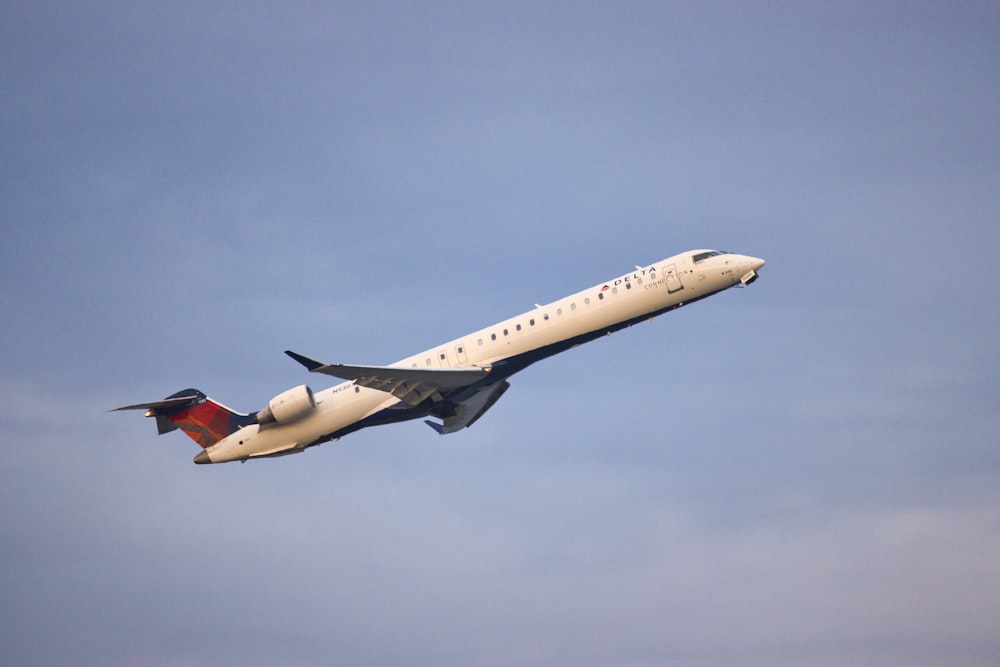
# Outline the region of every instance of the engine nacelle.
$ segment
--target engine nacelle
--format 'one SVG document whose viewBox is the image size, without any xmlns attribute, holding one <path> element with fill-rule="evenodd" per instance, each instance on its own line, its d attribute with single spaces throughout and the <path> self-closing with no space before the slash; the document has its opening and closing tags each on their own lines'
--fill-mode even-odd
<svg viewBox="0 0 1000 667">
<path fill-rule="evenodd" d="M 304 384 L 286 391 L 273 398 L 266 407 L 257 413 L 256 417 L 258 424 L 263 425 L 274 423 L 285 423 L 299 419 L 315 407 L 315 401 L 312 389 Z"/>
</svg>

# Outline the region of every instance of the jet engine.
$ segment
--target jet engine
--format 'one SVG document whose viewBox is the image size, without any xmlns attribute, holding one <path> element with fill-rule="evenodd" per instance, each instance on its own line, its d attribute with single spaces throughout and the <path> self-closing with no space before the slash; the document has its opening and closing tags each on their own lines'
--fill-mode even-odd
<svg viewBox="0 0 1000 667">
<path fill-rule="evenodd" d="M 274 397 L 265 408 L 257 413 L 256 418 L 258 424 L 263 425 L 274 423 L 286 423 L 299 419 L 315 407 L 315 401 L 312 389 L 304 384 L 286 391 Z"/>
</svg>

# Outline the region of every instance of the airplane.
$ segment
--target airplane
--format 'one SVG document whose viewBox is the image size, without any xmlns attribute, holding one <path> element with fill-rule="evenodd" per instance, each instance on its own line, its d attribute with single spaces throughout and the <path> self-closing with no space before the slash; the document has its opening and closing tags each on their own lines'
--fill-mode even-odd
<svg viewBox="0 0 1000 667">
<path fill-rule="evenodd" d="M 426 423 L 440 434 L 454 433 L 474 424 L 509 389 L 509 377 L 538 361 L 718 293 L 734 286 L 746 286 L 756 281 L 764 259 L 716 250 L 691 250 L 632 271 L 543 306 L 538 304 L 531 310 L 385 366 L 327 364 L 289 350 L 285 353 L 310 371 L 346 381 L 318 392 L 303 383 L 276 396 L 261 410 L 252 414 L 235 412 L 195 389 L 185 389 L 159 401 L 117 407 L 111 410 L 145 410 L 145 417 L 155 417 L 159 435 L 180 429 L 202 447 L 193 463 L 206 464 L 285 456 L 339 438 L 363 428 L 427 417 Z"/>
</svg>

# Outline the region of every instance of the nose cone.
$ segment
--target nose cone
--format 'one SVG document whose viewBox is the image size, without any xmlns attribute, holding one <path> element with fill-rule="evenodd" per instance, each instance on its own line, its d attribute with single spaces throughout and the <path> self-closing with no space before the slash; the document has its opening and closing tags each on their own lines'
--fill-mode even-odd
<svg viewBox="0 0 1000 667">
<path fill-rule="evenodd" d="M 766 264 L 765 260 L 751 256 L 741 255 L 738 260 L 740 271 L 743 273 L 738 282 L 745 286 L 749 285 L 756 281 L 758 277 L 758 270 Z"/>
<path fill-rule="evenodd" d="M 194 464 L 208 464 L 212 463 L 207 451 L 204 450 L 194 457 Z"/>
</svg>

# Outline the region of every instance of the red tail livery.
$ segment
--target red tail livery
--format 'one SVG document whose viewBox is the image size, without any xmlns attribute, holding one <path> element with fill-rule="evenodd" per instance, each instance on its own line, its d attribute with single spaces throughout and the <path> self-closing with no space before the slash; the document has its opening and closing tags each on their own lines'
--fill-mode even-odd
<svg viewBox="0 0 1000 667">
<path fill-rule="evenodd" d="M 255 422 L 253 416 L 236 412 L 215 401 L 196 389 L 187 389 L 176 393 L 161 401 L 125 406 L 114 409 L 119 410 L 146 409 L 146 416 L 155 417 L 159 433 L 163 434 L 179 428 L 203 448 L 208 448 L 244 426 Z"/>
</svg>

